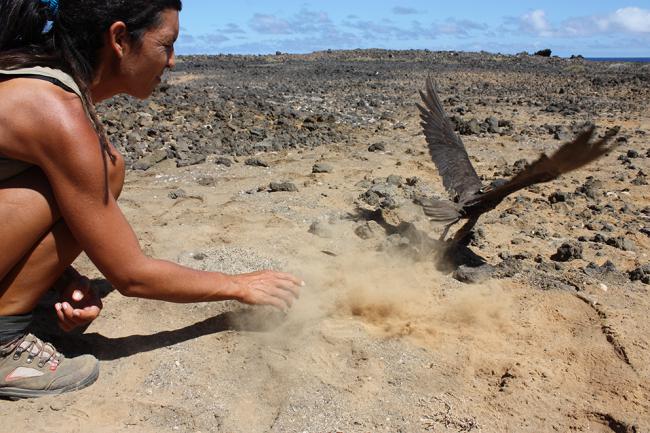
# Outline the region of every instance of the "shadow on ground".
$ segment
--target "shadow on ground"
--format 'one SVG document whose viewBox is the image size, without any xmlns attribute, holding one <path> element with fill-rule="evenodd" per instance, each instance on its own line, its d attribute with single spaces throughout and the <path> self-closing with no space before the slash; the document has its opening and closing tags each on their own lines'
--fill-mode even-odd
<svg viewBox="0 0 650 433">
<path fill-rule="evenodd" d="M 67 356 L 75 356 L 81 354 L 92 354 L 101 360 L 114 360 L 170 346 L 207 335 L 221 333 L 227 331 L 264 332 L 271 330 L 280 325 L 284 320 L 285 314 L 267 309 L 246 309 L 225 312 L 179 329 L 162 331 L 148 335 L 134 335 L 112 338 L 96 333 L 84 333 L 88 326 L 66 333 L 58 327 L 57 320 L 53 305 L 57 302 L 56 294 L 50 293 L 43 298 L 34 312 L 34 319 L 29 331 L 35 335 L 54 344 L 56 348 Z M 97 288 L 102 298 L 113 290 L 107 280 L 94 280 L 92 284 Z"/>
</svg>

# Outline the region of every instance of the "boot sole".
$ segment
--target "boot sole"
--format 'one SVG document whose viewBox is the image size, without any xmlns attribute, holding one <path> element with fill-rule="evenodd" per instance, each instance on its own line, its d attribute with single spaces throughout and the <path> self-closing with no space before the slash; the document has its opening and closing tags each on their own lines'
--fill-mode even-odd
<svg viewBox="0 0 650 433">
<path fill-rule="evenodd" d="M 16 400 L 28 398 L 34 398 L 51 395 L 55 395 L 78 390 L 88 387 L 96 381 L 99 375 L 99 363 L 96 364 L 90 375 L 80 382 L 61 388 L 50 390 L 34 390 L 19 388 L 12 388 L 8 387 L 4 388 L 0 388 L 0 398 L 3 398 L 11 400 Z"/>
</svg>

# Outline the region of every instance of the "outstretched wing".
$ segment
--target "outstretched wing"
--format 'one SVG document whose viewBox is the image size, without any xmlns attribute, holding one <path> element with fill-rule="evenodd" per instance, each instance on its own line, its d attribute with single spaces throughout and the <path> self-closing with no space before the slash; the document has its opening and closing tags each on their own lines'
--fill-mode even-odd
<svg viewBox="0 0 650 433">
<path fill-rule="evenodd" d="M 555 179 L 562 174 L 566 173 L 581 167 L 593 161 L 614 149 L 618 144 L 607 145 L 610 139 L 616 134 L 617 130 L 609 132 L 601 139 L 591 142 L 595 127 L 591 127 L 582 132 L 572 141 L 564 144 L 550 157 L 544 154 L 538 159 L 526 168 L 504 184 L 480 196 L 467 205 L 472 206 L 490 202 L 495 205 L 508 195 L 518 190 L 537 183 L 547 182 Z"/>
<path fill-rule="evenodd" d="M 482 184 L 471 163 L 461 139 L 455 134 L 453 126 L 445 114 L 439 99 L 434 89 L 432 81 L 429 77 L 426 82 L 426 93 L 419 91 L 424 105 L 416 104 L 420 111 L 421 123 L 431 157 L 443 181 L 443 185 L 453 198 L 459 197 L 461 202 L 468 198 L 481 188 Z"/>
</svg>

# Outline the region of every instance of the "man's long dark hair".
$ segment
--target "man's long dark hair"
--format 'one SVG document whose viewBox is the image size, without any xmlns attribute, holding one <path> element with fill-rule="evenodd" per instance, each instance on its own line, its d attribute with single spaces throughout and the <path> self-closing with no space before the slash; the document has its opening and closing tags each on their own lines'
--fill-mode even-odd
<svg viewBox="0 0 650 433">
<path fill-rule="evenodd" d="M 62 70 L 72 76 L 82 93 L 82 102 L 98 135 L 105 164 L 107 156 L 114 160 L 102 123 L 98 119 L 90 96 L 89 87 L 94 77 L 99 60 L 99 53 L 104 41 L 104 34 L 114 22 L 121 21 L 125 23 L 129 35 L 135 43 L 139 42 L 146 31 L 159 25 L 162 12 L 167 9 L 182 10 L 182 0 L 59 0 L 57 12 L 53 14 L 47 2 L 36 0 L 0 0 L 0 69 L 8 70 L 38 66 L 48 67 Z M 45 33 L 47 22 L 51 20 L 51 28 Z"/>
</svg>

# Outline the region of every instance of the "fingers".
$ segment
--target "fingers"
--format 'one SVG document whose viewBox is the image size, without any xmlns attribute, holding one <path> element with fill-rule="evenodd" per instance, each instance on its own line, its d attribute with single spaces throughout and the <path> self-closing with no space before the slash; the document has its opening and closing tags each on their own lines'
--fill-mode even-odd
<svg viewBox="0 0 650 433">
<path fill-rule="evenodd" d="M 64 314 L 62 310 L 62 304 L 60 303 L 56 303 L 55 306 L 55 310 L 58 318 L 59 324 L 59 326 L 63 328 L 63 325 L 66 321 Z"/>
<path fill-rule="evenodd" d="M 71 330 L 79 326 L 87 324 L 97 318 L 101 310 L 99 307 L 94 305 L 83 308 L 74 308 L 67 302 L 55 304 L 55 309 L 59 322 L 59 326 L 66 332 Z"/>
<path fill-rule="evenodd" d="M 65 331 L 69 331 L 77 327 L 88 323 L 95 319 L 100 313 L 102 306 L 101 300 L 97 294 L 92 288 L 89 279 L 73 270 L 68 273 L 70 279 L 66 286 L 60 291 L 61 300 L 55 305 L 55 309 L 58 319 L 60 327 Z"/>
<path fill-rule="evenodd" d="M 304 286 L 305 282 L 301 279 L 291 274 L 282 272 L 274 272 L 279 278 L 290 281 L 295 285 L 298 286 Z"/>
<path fill-rule="evenodd" d="M 290 291 L 294 296 L 294 297 L 298 298 L 300 293 L 300 288 L 304 286 L 304 281 L 288 273 L 273 271 L 262 271 L 268 278 L 271 285 L 283 290 Z"/>
<path fill-rule="evenodd" d="M 72 293 L 72 299 L 77 302 L 83 301 L 84 295 L 82 291 L 77 289 Z"/>
<path fill-rule="evenodd" d="M 72 280 L 61 292 L 61 297 L 64 299 L 69 299 L 77 303 L 81 302 L 92 293 L 92 289 L 90 285 L 90 280 L 86 277 L 79 275 L 76 279 Z"/>
<path fill-rule="evenodd" d="M 279 299 L 284 304 L 284 308 L 290 308 L 293 304 L 296 297 L 291 291 L 283 289 L 278 289 L 268 294 L 274 298 Z"/>
<path fill-rule="evenodd" d="M 282 273 L 276 273 L 278 280 L 277 285 L 281 288 L 290 291 L 298 299 L 300 295 L 300 288 L 305 285 L 304 281 L 290 274 Z"/>
<path fill-rule="evenodd" d="M 262 305 L 270 305 L 284 312 L 285 311 L 289 308 L 290 308 L 290 305 L 288 304 L 283 300 L 281 298 L 268 295 L 266 295 L 259 304 Z"/>
<path fill-rule="evenodd" d="M 248 304 L 267 305 L 271 305 L 284 311 L 291 307 L 300 294 L 300 288 L 305 284 L 302 280 L 290 274 L 286 273 L 267 270 L 236 276 L 243 285 L 242 295 L 240 301 Z"/>
<path fill-rule="evenodd" d="M 295 299 L 299 298 L 300 294 L 300 287 L 305 284 L 303 281 L 290 274 L 286 273 L 272 271 L 268 271 L 270 279 L 269 284 L 267 289 L 267 293 L 275 298 L 277 298 L 284 302 L 285 308 L 289 308 L 292 306 Z"/>
</svg>

